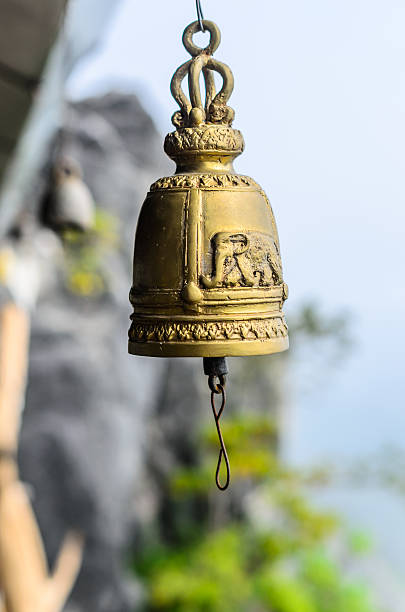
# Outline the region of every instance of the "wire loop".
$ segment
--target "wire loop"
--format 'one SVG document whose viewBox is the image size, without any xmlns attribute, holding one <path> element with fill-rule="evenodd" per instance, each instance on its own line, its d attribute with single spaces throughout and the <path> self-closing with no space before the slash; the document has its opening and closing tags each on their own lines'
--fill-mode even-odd
<svg viewBox="0 0 405 612">
<path fill-rule="evenodd" d="M 219 383 L 217 387 L 220 391 L 211 391 L 211 405 L 213 412 L 220 444 L 220 451 L 217 465 L 215 478 L 217 487 L 222 491 L 226 490 L 228 488 L 230 480 L 230 465 L 225 444 L 223 438 L 219 422 L 226 403 L 226 396 L 224 384 Z M 226 466 L 226 480 L 224 484 L 220 483 L 219 475 L 222 463 L 224 459 Z M 219 393 L 222 394 L 222 401 L 218 412 L 215 405 L 215 395 Z"/>
</svg>

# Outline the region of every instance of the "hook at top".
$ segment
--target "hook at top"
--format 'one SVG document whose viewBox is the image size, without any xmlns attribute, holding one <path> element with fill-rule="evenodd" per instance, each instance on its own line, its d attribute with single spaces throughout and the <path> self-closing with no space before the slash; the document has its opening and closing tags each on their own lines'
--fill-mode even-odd
<svg viewBox="0 0 405 612">
<path fill-rule="evenodd" d="M 200 29 L 204 34 L 206 32 L 205 27 L 203 22 L 204 18 L 201 4 L 201 0 L 196 0 L 196 2 L 197 18 L 199 23 Z"/>
</svg>

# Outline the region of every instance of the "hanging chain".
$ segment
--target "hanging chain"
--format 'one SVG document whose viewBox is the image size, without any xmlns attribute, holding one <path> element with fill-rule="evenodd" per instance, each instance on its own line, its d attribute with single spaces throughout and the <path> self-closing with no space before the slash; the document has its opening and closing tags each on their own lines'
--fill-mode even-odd
<svg viewBox="0 0 405 612">
<path fill-rule="evenodd" d="M 203 23 L 204 17 L 201 4 L 201 0 L 196 0 L 196 2 L 197 18 L 200 26 L 200 30 L 204 33 L 206 31 Z"/>
</svg>

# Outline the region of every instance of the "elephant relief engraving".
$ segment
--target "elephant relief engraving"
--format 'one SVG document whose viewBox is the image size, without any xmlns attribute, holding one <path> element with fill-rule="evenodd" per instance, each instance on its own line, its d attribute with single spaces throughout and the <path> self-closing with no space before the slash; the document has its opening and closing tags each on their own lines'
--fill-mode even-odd
<svg viewBox="0 0 405 612">
<path fill-rule="evenodd" d="M 201 275 L 201 282 L 205 288 L 244 286 L 252 287 L 280 285 L 283 281 L 281 260 L 278 246 L 274 239 L 269 235 L 258 232 L 237 233 L 233 232 L 219 232 L 212 237 L 211 241 L 213 252 L 213 273 L 211 278 Z"/>
</svg>

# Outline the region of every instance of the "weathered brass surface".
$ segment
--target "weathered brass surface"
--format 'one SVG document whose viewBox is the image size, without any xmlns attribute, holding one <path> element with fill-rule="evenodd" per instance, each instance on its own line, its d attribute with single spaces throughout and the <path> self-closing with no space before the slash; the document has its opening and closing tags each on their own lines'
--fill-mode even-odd
<svg viewBox="0 0 405 612">
<path fill-rule="evenodd" d="M 171 90 L 180 107 L 171 120 L 177 129 L 165 138 L 165 151 L 177 164 L 175 175 L 159 179 L 152 185 L 141 210 L 135 242 L 133 281 L 130 297 L 134 310 L 129 336 L 129 352 L 134 354 L 167 357 L 202 356 L 207 357 L 263 354 L 279 352 L 288 348 L 288 332 L 282 308 L 289 291 L 283 277 L 277 228 L 270 203 L 264 192 L 252 178 L 235 174 L 232 161 L 244 150 L 243 134 L 231 127 L 235 112 L 227 104 L 233 89 L 233 76 L 230 68 L 212 57 L 220 42 L 220 31 L 213 22 L 204 20 L 204 26 L 211 34 L 209 46 L 202 50 L 193 44 L 192 37 L 200 28 L 198 21 L 187 26 L 182 41 L 193 58 L 178 68 L 172 79 Z M 223 85 L 219 93 L 215 92 L 214 71 L 222 75 Z M 201 72 L 205 80 L 206 98 L 202 104 L 199 82 Z M 188 76 L 190 99 L 185 96 L 180 83 Z"/>
</svg>

